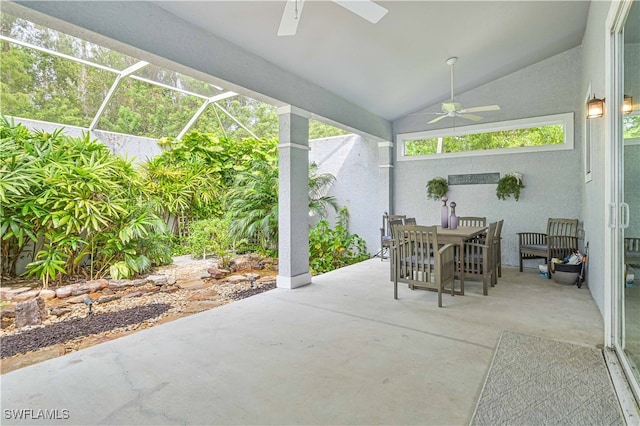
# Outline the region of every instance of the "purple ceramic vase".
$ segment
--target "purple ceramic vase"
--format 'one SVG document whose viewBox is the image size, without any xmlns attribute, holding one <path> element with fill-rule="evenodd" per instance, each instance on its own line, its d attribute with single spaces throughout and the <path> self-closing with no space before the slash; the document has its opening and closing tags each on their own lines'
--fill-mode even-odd
<svg viewBox="0 0 640 426">
<path fill-rule="evenodd" d="M 457 229 L 458 219 L 456 215 L 455 212 L 456 203 L 452 201 L 450 204 L 451 210 L 451 214 L 449 220 L 449 228 L 452 229 Z"/>
<path fill-rule="evenodd" d="M 446 197 L 442 197 L 443 204 L 441 208 L 441 227 L 444 228 L 448 228 L 449 223 L 448 220 L 449 215 L 448 210 L 447 204 L 448 198 L 445 196 Z"/>
</svg>

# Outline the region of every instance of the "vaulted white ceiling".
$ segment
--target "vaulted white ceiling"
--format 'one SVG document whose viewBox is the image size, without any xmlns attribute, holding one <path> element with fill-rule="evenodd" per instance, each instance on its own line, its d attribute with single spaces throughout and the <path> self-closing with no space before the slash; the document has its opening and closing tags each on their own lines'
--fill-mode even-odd
<svg viewBox="0 0 640 426">
<path fill-rule="evenodd" d="M 162 55 L 163 44 L 170 50 L 170 40 L 180 40 L 186 51 L 198 48 L 192 65 L 172 51 L 168 58 L 203 72 L 213 72 L 225 66 L 224 75 L 215 76 L 255 92 L 262 87 L 268 98 L 297 106 L 323 116 L 331 115 L 331 108 L 323 106 L 318 92 L 327 91 L 334 104 L 354 107 L 355 114 L 348 125 L 355 126 L 374 117 L 379 121 L 378 126 L 449 98 L 449 68 L 444 61 L 451 56 L 460 57 L 456 67 L 456 93 L 462 93 L 579 45 L 586 27 L 590 1 L 377 1 L 389 11 L 377 24 L 372 24 L 331 1 L 309 0 L 304 4 L 296 36 L 278 37 L 277 32 L 285 0 L 269 1 L 152 1 L 143 6 L 138 2 L 16 2 L 143 50 L 154 47 L 153 55 Z M 195 64 L 205 55 L 223 52 L 242 52 L 240 57 L 228 60 L 229 64 L 208 66 Z M 212 43 L 212 52 L 206 51 L 203 33 L 229 43 L 219 49 Z M 381 136 L 384 132 L 374 127 L 361 129 Z M 184 28 L 197 28 L 198 34 L 185 34 Z M 248 78 L 265 80 L 253 85 Z M 226 61 L 225 57 L 216 56 L 215 61 Z M 327 118 L 339 121 L 339 115 Z"/>
<path fill-rule="evenodd" d="M 276 35 L 285 1 L 220 1 L 208 2 L 158 1 L 157 5 L 175 15 L 276 64 L 388 120 L 392 120 L 423 107 L 449 99 L 449 69 L 445 62 L 448 57 L 457 55 L 460 59 L 456 66 L 456 84 L 461 91 L 478 86 L 581 44 L 587 21 L 589 2 L 567 1 L 383 1 L 376 2 L 390 11 L 375 25 L 330 1 L 305 1 L 296 36 L 280 37 Z"/>
</svg>

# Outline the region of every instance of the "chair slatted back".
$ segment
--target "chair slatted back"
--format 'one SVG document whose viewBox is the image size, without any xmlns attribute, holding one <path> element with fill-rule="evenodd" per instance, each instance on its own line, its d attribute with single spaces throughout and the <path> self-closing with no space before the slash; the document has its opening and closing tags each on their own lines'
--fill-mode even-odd
<svg viewBox="0 0 640 426">
<path fill-rule="evenodd" d="M 383 225 L 382 229 L 385 236 L 392 236 L 390 224 L 391 220 L 392 221 L 400 220 L 402 222 L 406 217 L 406 215 L 390 215 L 386 213 L 383 216 Z"/>
<path fill-rule="evenodd" d="M 395 228 L 396 235 L 394 240 L 397 244 L 396 269 L 398 276 L 411 285 L 417 287 L 432 287 L 434 282 L 435 256 L 438 256 L 438 248 L 436 226 L 400 225 Z"/>
<path fill-rule="evenodd" d="M 547 236 L 565 236 L 576 237 L 578 229 L 578 219 L 554 218 L 549 218 L 547 228 Z"/>
<path fill-rule="evenodd" d="M 465 227 L 481 227 L 486 226 L 486 217 L 481 217 L 461 216 L 463 217 L 458 217 L 458 226 Z"/>
</svg>

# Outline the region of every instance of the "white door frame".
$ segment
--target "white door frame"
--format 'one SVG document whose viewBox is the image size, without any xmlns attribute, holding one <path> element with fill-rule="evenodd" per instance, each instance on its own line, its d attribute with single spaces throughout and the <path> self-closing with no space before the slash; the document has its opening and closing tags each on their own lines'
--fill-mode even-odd
<svg viewBox="0 0 640 426">
<path fill-rule="evenodd" d="M 627 377 L 629 385 L 637 397 L 640 397 L 640 386 L 633 378 L 631 367 L 619 343 L 622 337 L 623 329 L 621 323 L 624 313 L 624 308 L 621 303 L 623 275 L 621 266 L 623 254 L 621 236 L 621 227 L 623 223 L 622 193 L 623 173 L 622 163 L 623 143 L 620 125 L 621 110 L 615 106 L 622 104 L 623 69 L 621 59 L 624 41 L 622 31 L 633 0 L 612 1 L 606 23 L 605 62 L 605 97 L 610 107 L 606 109 L 605 136 L 605 177 L 604 196 L 607 222 L 604 241 L 605 247 L 610 249 L 604 251 L 605 278 L 608 278 L 605 283 L 604 319 L 605 323 L 605 346 L 613 348 Z"/>
</svg>

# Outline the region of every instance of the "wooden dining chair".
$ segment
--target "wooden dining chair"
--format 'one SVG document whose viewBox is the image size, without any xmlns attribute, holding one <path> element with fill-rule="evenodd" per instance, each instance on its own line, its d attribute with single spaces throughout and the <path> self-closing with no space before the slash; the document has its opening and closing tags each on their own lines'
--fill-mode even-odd
<svg viewBox="0 0 640 426">
<path fill-rule="evenodd" d="M 435 226 L 400 225 L 395 227 L 395 237 L 392 245 L 391 252 L 395 269 L 392 279 L 394 283 L 394 299 L 398 299 L 398 282 L 407 283 L 411 289 L 424 289 L 438 291 L 438 307 L 442 307 L 442 292 L 449 284 L 453 295 L 454 289 L 455 261 L 453 245 L 447 244 L 440 247 L 438 243 L 438 237 Z"/>
<path fill-rule="evenodd" d="M 382 217 L 382 226 L 380 229 L 380 245 L 381 243 L 380 250 L 374 257 L 379 256 L 383 262 L 389 253 L 390 243 L 392 236 L 390 225 L 390 221 L 401 220 L 401 221 L 405 219 L 407 215 L 390 215 L 385 211 Z"/>
<path fill-rule="evenodd" d="M 495 248 L 495 237 L 497 222 L 492 222 L 488 227 L 485 233 L 481 234 L 477 239 L 466 241 L 464 245 L 464 256 L 460 258 L 465 276 L 465 280 L 477 278 L 481 279 L 483 284 L 483 295 L 488 295 L 488 288 L 495 285 L 497 281 L 496 273 Z"/>
</svg>

